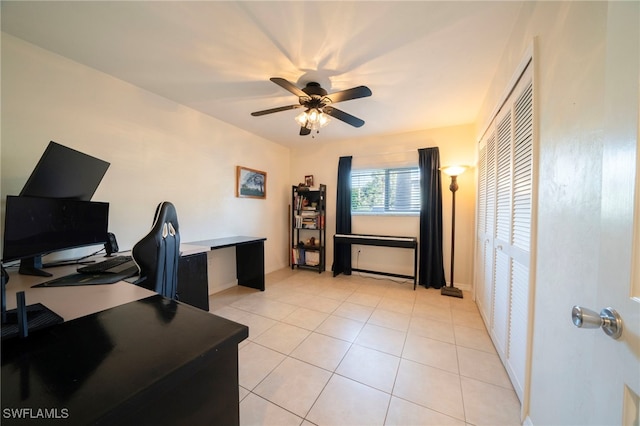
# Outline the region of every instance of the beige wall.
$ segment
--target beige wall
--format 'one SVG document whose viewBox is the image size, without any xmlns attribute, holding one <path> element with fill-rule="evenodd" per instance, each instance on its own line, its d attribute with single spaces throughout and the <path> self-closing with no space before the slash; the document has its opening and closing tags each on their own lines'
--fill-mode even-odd
<svg viewBox="0 0 640 426">
<path fill-rule="evenodd" d="M 291 150 L 291 175 L 293 183 L 301 182 L 305 175 L 314 175 L 315 182 L 327 184 L 328 215 L 327 220 L 327 238 L 330 242 L 335 232 L 335 213 L 337 170 L 338 161 L 341 156 L 353 156 L 353 167 L 418 164 L 417 148 L 439 147 L 441 165 L 462 164 L 474 166 L 476 154 L 473 125 L 461 125 L 452 127 L 432 129 L 382 137 L 357 139 L 328 144 L 318 144 L 310 139 L 307 147 Z M 460 188 L 456 194 L 456 243 L 454 280 L 461 288 L 470 289 L 472 284 L 475 199 L 475 168 L 471 169 L 458 178 Z M 358 260 L 354 249 L 353 267 L 358 261 L 361 269 L 381 270 L 411 275 L 413 269 L 413 259 L 411 251 L 385 248 L 362 247 Z M 418 217 L 353 216 L 352 232 L 366 234 L 419 236 Z M 448 188 L 450 179 L 443 177 L 443 223 L 445 275 L 449 281 L 451 221 L 451 193 Z M 331 270 L 333 247 L 330 243 L 327 248 L 327 270 Z M 329 125 L 342 125 L 334 122 Z"/>
<path fill-rule="evenodd" d="M 17 195 L 50 140 L 60 143 L 110 162 L 110 166 L 93 199 L 110 202 L 110 230 L 116 234 L 121 249 L 129 249 L 150 227 L 157 202 L 171 200 L 177 207 L 183 242 L 234 235 L 266 236 L 265 259 L 267 273 L 288 265 L 288 257 L 279 248 L 286 243 L 289 154 L 288 149 L 114 78 L 36 47 L 6 34 L 2 34 L 2 95 L 1 196 Z M 268 192 L 266 200 L 235 198 L 235 165 L 241 165 L 268 172 Z M 215 273 L 223 280 L 235 280 L 235 265 L 227 260 L 215 263 Z"/>
<path fill-rule="evenodd" d="M 178 208 L 183 242 L 239 234 L 266 236 L 266 272 L 285 267 L 289 263 L 288 212 L 290 189 L 308 174 L 315 175 L 315 182 L 328 184 L 328 237 L 335 231 L 335 185 L 338 157 L 353 154 L 355 165 L 366 161 L 376 164 L 402 159 L 417 165 L 417 148 L 439 146 L 442 164 L 475 164 L 475 148 L 472 125 L 467 125 L 330 144 L 315 144 L 310 139 L 309 146 L 290 154 L 289 149 L 262 139 L 239 129 L 8 35 L 2 33 L 2 71 L 1 196 L 18 194 L 50 139 L 112 163 L 93 199 L 110 201 L 110 230 L 117 235 L 121 250 L 129 249 L 150 226 L 155 205 L 161 200 L 171 200 Z M 456 284 L 469 288 L 472 281 L 473 222 L 475 202 L 475 173 L 472 169 L 459 178 L 460 189 L 457 193 L 456 244 Z M 238 164 L 268 172 L 268 200 L 237 199 L 234 195 L 235 168 Z M 355 217 L 354 232 L 418 236 L 418 218 Z M 397 250 L 382 252 L 370 247 L 360 257 L 360 266 L 366 269 L 383 261 L 400 272 L 413 269 L 409 251 Z M 210 274 L 219 285 L 234 280 L 233 256 L 222 254 L 210 261 Z M 451 197 L 447 178 L 443 183 L 445 273 L 449 276 Z M 329 243 L 327 269 L 331 269 L 332 247 Z"/>
</svg>

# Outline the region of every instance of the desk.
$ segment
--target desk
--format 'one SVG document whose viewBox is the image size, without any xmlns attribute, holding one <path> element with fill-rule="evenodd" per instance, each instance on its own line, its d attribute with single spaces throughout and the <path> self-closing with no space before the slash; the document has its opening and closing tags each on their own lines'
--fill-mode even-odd
<svg viewBox="0 0 640 426">
<path fill-rule="evenodd" d="M 220 238 L 184 243 L 188 246 L 202 246 L 212 250 L 235 247 L 236 251 L 236 276 L 238 280 L 238 285 L 245 286 L 263 291 L 265 290 L 264 257 L 264 242 L 266 238 L 259 237 L 237 236 L 232 237 Z"/>
<path fill-rule="evenodd" d="M 236 274 L 238 284 L 264 291 L 265 287 L 264 260 L 264 237 L 235 236 L 184 243 L 180 245 L 181 255 L 177 290 L 179 300 L 208 311 L 208 286 L 206 256 L 206 251 L 232 247 L 236 247 Z M 45 297 L 46 303 L 42 299 L 42 294 L 48 294 L 45 289 L 30 289 L 31 286 L 47 280 L 40 277 L 12 274 L 12 280 L 7 287 L 7 309 L 15 308 L 15 292 L 28 289 L 27 304 L 41 303 L 68 320 L 141 298 L 154 293 L 140 287 L 129 285 L 125 282 L 102 286 L 59 287 L 55 293 Z M 56 277 L 74 273 L 77 265 L 51 268 Z M 96 261 L 105 260 L 101 258 Z"/>
<path fill-rule="evenodd" d="M 55 275 L 51 277 L 41 277 L 21 275 L 16 272 L 11 272 L 9 281 L 6 287 L 7 303 L 7 309 L 12 309 L 16 307 L 16 292 L 25 291 L 27 305 L 41 303 L 68 321 L 150 296 L 157 294 L 150 290 L 122 281 L 113 284 L 103 285 L 79 286 L 48 288 L 32 288 L 32 286 L 54 278 L 74 273 L 77 265 L 52 268 L 48 270 Z"/>
<path fill-rule="evenodd" d="M 5 416 L 7 408 L 34 417 L 39 409 L 46 410 L 66 424 L 206 424 L 239 425 L 238 366 L 237 344 L 249 336 L 247 327 L 184 304 L 155 295 L 79 318 L 32 334 L 26 339 L 13 339 L 2 343 L 2 402 L 3 424 L 18 423 L 17 419 Z M 60 288 L 44 289 L 55 293 Z"/>
<path fill-rule="evenodd" d="M 4 409 L 55 409 L 58 416 L 68 415 L 64 423 L 146 424 L 239 424 L 237 344 L 248 337 L 248 328 L 183 303 L 169 300 L 151 291 L 123 281 L 114 284 L 48 288 L 30 288 L 48 279 L 11 273 L 7 288 L 7 308 L 15 307 L 15 292 L 25 291 L 27 304 L 42 303 L 65 319 L 64 323 L 31 333 L 26 339 L 13 338 L 2 342 L 2 361 L 1 381 L 3 424 L 14 423 L 5 414 Z M 50 269 L 56 277 L 74 272 L 75 265 Z"/>
<path fill-rule="evenodd" d="M 410 249 L 414 250 L 414 271 L 413 275 L 406 275 L 390 273 L 385 272 L 351 268 L 352 271 L 356 271 L 375 274 L 403 278 L 413 279 L 414 287 L 415 291 L 417 284 L 418 243 L 417 238 L 413 237 L 391 236 L 371 235 L 361 234 L 334 234 L 334 277 L 343 271 L 344 266 L 338 265 L 335 256 L 336 251 L 335 246 L 341 244 L 349 244 L 393 247 Z"/>
</svg>

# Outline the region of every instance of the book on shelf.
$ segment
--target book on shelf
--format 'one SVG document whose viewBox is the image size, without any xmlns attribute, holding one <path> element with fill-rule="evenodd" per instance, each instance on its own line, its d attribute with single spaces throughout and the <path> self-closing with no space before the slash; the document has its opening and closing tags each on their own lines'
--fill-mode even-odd
<svg viewBox="0 0 640 426">
<path fill-rule="evenodd" d="M 300 194 L 296 194 L 294 201 L 294 209 L 298 211 L 299 211 L 302 209 L 304 202 L 303 202 L 305 198 L 304 197 L 299 195 Z"/>
<path fill-rule="evenodd" d="M 294 197 L 293 204 L 294 209 L 299 212 L 317 212 L 318 208 L 317 199 L 312 197 L 313 198 L 296 193 Z"/>
<path fill-rule="evenodd" d="M 297 265 L 302 265 L 306 264 L 306 250 L 303 248 L 292 248 L 292 264 Z"/>
<path fill-rule="evenodd" d="M 294 198 L 294 209 L 298 211 L 315 211 L 317 210 L 317 206 L 312 206 L 308 198 L 299 194 L 296 194 Z"/>
<path fill-rule="evenodd" d="M 294 220 L 295 228 L 314 229 L 318 229 L 318 216 L 311 216 L 295 215 Z M 321 220 L 322 224 L 325 221 Z"/>
</svg>

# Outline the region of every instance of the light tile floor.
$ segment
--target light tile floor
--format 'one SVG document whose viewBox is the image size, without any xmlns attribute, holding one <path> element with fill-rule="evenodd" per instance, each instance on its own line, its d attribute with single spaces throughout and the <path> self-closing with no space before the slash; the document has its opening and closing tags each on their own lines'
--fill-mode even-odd
<svg viewBox="0 0 640 426">
<path fill-rule="evenodd" d="M 413 284 L 356 275 L 332 277 L 331 271 L 320 274 L 311 271 L 285 269 L 266 275 L 266 290 L 262 292 L 238 286 L 210 296 L 211 312 L 249 326 L 249 338 L 239 345 L 240 420 L 242 425 L 340 425 L 519 425 L 520 404 L 486 330 L 475 304 L 468 293 L 463 299 L 442 296 L 439 290 L 420 287 L 414 292 Z"/>
</svg>

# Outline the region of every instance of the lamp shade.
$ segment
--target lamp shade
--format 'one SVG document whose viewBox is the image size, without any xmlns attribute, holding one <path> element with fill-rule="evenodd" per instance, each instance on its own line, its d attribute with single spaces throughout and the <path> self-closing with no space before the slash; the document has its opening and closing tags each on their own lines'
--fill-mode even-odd
<svg viewBox="0 0 640 426">
<path fill-rule="evenodd" d="M 441 168 L 441 171 L 450 176 L 458 176 L 462 174 L 467 168 L 467 166 L 463 166 L 455 165 L 453 166 L 449 166 Z"/>
</svg>

